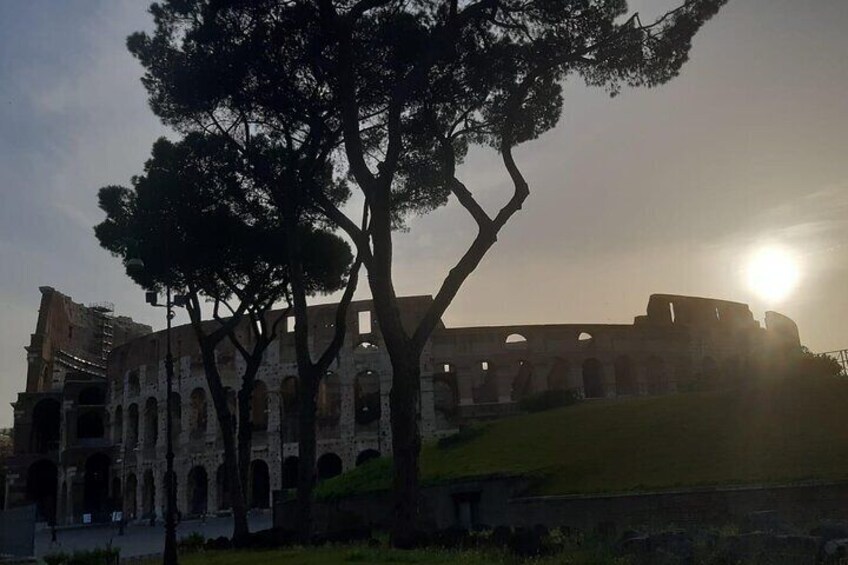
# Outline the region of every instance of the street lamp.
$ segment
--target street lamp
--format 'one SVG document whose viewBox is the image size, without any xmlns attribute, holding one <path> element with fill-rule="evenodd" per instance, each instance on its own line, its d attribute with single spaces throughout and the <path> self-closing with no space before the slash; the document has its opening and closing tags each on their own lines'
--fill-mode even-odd
<svg viewBox="0 0 848 565">
<path fill-rule="evenodd" d="M 152 306 L 166 308 L 166 356 L 165 360 L 166 376 L 166 479 L 167 493 L 165 527 L 165 546 L 163 556 L 163 565 L 178 565 L 176 542 L 176 497 L 172 425 L 172 393 L 174 373 L 174 365 L 171 334 L 172 320 L 175 315 L 174 306 L 181 307 L 185 305 L 186 301 L 185 297 L 180 295 L 172 296 L 170 284 L 166 284 L 166 304 L 158 304 L 158 296 L 156 292 L 146 292 L 146 302 Z"/>
<path fill-rule="evenodd" d="M 165 360 L 166 376 L 166 486 L 165 545 L 163 555 L 163 565 L 178 565 L 176 537 L 176 490 L 174 466 L 174 457 L 172 433 L 172 392 L 174 372 L 174 364 L 171 341 L 172 320 L 175 314 L 172 308 L 186 306 L 186 297 L 179 295 L 172 296 L 170 282 L 165 287 L 166 303 L 158 304 L 158 294 L 154 291 L 146 292 L 145 298 L 147 303 L 155 307 L 162 307 L 166 309 L 166 356 Z M 144 262 L 137 258 L 127 259 L 126 266 L 127 270 L 141 271 L 144 267 Z"/>
</svg>

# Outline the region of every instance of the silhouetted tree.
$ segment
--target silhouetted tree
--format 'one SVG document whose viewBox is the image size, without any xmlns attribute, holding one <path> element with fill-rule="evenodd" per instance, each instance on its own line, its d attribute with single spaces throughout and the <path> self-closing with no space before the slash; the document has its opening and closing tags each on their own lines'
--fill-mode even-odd
<svg viewBox="0 0 848 565">
<path fill-rule="evenodd" d="M 187 309 L 199 344 L 207 380 L 223 438 L 225 463 L 231 484 L 234 519 L 234 542 L 241 545 L 248 534 L 246 492 L 252 444 L 251 399 L 264 352 L 277 336 L 278 327 L 289 311 L 269 316 L 272 306 L 283 299 L 290 304 L 291 268 L 286 237 L 271 208 L 264 204 L 266 189 L 259 183 L 252 182 L 241 156 L 223 138 L 191 133 L 180 144 L 161 139 L 153 146 L 153 155 L 145 167 L 145 174 L 134 178 L 132 189 L 112 185 L 99 190 L 100 207 L 108 214 L 106 220 L 94 229 L 102 246 L 124 259 L 135 257 L 144 260 L 144 270 L 128 270 L 128 274 L 145 289 L 168 285 L 188 296 Z M 337 236 L 304 222 L 296 226 L 298 241 L 297 267 L 306 294 L 334 291 L 344 287 L 351 259 L 349 246 Z M 216 358 L 216 348 L 227 338 L 246 362 L 238 395 L 238 438 Z M 203 322 L 201 298 L 211 301 L 212 322 Z M 274 169 L 274 156 L 264 155 L 267 168 Z"/>
<path fill-rule="evenodd" d="M 310 154 L 331 156 L 355 181 L 367 207 L 362 222 L 350 218 L 316 183 L 298 183 L 297 188 L 310 192 L 303 205 L 319 210 L 351 237 L 366 268 L 375 309 L 393 369 L 391 412 L 396 504 L 392 539 L 399 546 L 412 544 L 417 513 L 419 434 L 416 409 L 422 349 L 449 304 L 528 196 L 530 189 L 512 153 L 515 147 L 554 128 L 562 114 L 563 82 L 572 75 L 615 94 L 624 86 L 656 86 L 676 76 L 687 59 L 694 34 L 727 0 L 688 0 L 651 23 L 643 23 L 638 14 L 629 15 L 626 0 L 316 0 L 257 0 L 250 2 L 221 2 L 213 0 L 172 0 L 151 6 L 156 25 L 152 37 L 142 33 L 130 37 L 129 48 L 146 68 L 145 81 L 155 113 L 177 128 L 211 128 L 222 132 L 259 131 Z M 393 283 L 393 234 L 411 214 L 425 213 L 447 203 L 452 195 L 476 224 L 477 236 L 446 276 L 427 311 L 413 327 L 404 327 Z M 496 215 L 489 214 L 457 175 L 457 168 L 473 144 L 498 152 L 514 193 Z M 341 135 L 342 155 L 334 153 Z"/>
</svg>

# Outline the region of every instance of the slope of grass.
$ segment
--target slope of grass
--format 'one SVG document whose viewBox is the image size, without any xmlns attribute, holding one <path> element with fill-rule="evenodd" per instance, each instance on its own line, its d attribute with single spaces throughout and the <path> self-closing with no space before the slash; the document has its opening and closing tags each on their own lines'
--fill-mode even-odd
<svg viewBox="0 0 848 565">
<path fill-rule="evenodd" d="M 844 379 L 796 379 L 758 384 L 739 389 L 626 400 L 586 402 L 576 406 L 535 414 L 518 416 L 476 428 L 446 443 L 424 445 L 421 463 L 423 484 L 432 484 L 454 479 L 498 475 L 522 475 L 537 479 L 535 494 L 572 494 L 658 490 L 688 487 L 752 483 L 773 484 L 820 480 L 848 480 L 848 382 Z M 391 461 L 381 459 L 319 485 L 318 494 L 321 499 L 390 488 Z"/>
</svg>

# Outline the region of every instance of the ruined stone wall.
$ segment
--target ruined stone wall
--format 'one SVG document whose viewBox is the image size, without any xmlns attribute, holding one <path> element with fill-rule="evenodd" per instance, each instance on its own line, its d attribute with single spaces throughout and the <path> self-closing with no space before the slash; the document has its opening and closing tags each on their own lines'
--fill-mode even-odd
<svg viewBox="0 0 848 565">
<path fill-rule="evenodd" d="M 552 389 L 570 390 L 587 399 L 673 393 L 696 384 L 739 375 L 764 366 L 764 359 L 790 356 L 801 348 L 793 321 L 772 312 L 763 329 L 745 304 L 673 295 L 653 295 L 645 315 L 637 317 L 633 325 L 567 324 L 450 328 L 439 325 L 424 349 L 421 369 L 420 428 L 425 439 L 452 433 L 462 421 L 503 416 L 517 411 L 519 402 L 529 395 Z M 109 455 L 110 496 L 123 498 L 123 506 L 131 519 L 163 514 L 166 434 L 165 331 L 134 337 L 110 353 L 106 368 L 103 406 L 88 406 L 78 400 L 85 382 L 66 385 L 56 400 L 62 404 L 62 431 L 54 455 L 58 462 L 59 521 L 79 521 L 79 509 L 83 506 L 82 477 L 95 454 Z M 391 386 L 391 366 L 370 300 L 351 304 L 344 346 L 323 381 L 319 392 L 318 437 L 318 473 L 325 478 L 351 469 L 369 458 L 391 452 L 389 393 Z M 194 332 L 188 324 L 171 330 L 176 373 L 174 436 L 178 507 L 185 516 L 228 508 L 223 470 L 223 447 Z M 294 487 L 297 460 L 297 370 L 294 352 L 292 319 L 280 320 L 280 335 L 265 353 L 251 407 L 254 424 L 252 460 L 248 497 L 253 506 L 267 507 L 272 489 Z M 218 363 L 234 412 L 244 361 L 226 340 L 217 351 Z M 311 350 L 321 351 L 334 336 L 335 305 L 322 305 L 309 308 Z M 421 296 L 401 299 L 403 321 L 410 329 L 431 304 L 431 297 Z M 106 426 L 102 438 L 80 437 L 79 420 L 96 411 Z M 38 397 L 20 396 L 21 414 L 30 413 Z M 237 330 L 244 340 L 249 336 L 247 326 Z M 26 417 L 21 417 L 20 430 L 26 430 Z M 286 313 L 274 312 L 272 320 Z M 135 326 L 127 324 L 127 336 Z"/>
</svg>

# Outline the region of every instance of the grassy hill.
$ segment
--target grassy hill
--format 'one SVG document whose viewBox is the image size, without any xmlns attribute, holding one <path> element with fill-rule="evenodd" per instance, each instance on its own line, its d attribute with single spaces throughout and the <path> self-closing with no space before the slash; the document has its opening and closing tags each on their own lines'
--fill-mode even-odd
<svg viewBox="0 0 848 565">
<path fill-rule="evenodd" d="M 542 413 L 517 416 L 467 430 L 440 444 L 426 444 L 422 452 L 422 480 L 424 484 L 495 474 L 525 475 L 536 479 L 536 494 L 566 494 L 639 491 L 713 485 L 757 483 L 770 484 L 820 480 L 848 480 L 848 380 L 831 378 L 760 383 L 741 389 L 626 400 L 593 401 Z M 318 496 L 323 498 L 390 488 L 391 461 L 380 459 L 319 485 Z"/>
</svg>

